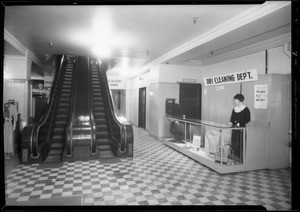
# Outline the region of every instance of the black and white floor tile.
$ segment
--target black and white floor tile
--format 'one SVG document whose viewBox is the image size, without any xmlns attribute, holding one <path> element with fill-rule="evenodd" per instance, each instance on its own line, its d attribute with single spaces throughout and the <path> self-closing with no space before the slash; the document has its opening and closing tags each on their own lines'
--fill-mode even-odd
<svg viewBox="0 0 300 212">
<path fill-rule="evenodd" d="M 34 200 L 50 199 L 55 202 L 55 198 L 81 196 L 81 205 L 263 205 L 269 210 L 289 210 L 291 206 L 291 169 L 263 170 L 221 175 L 166 146 L 161 142 L 149 137 L 148 133 L 140 128 L 134 127 L 134 158 L 121 159 L 120 163 L 103 164 L 97 160 L 70 163 L 64 162 L 61 167 L 53 168 L 42 168 L 38 164 L 26 165 L 17 165 L 6 178 L 6 197 L 10 204 Z"/>
</svg>

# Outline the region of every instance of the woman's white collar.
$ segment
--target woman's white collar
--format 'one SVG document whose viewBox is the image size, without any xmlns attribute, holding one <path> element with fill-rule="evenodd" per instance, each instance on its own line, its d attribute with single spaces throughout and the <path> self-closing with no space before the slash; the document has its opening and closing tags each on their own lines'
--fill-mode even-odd
<svg viewBox="0 0 300 212">
<path fill-rule="evenodd" d="M 241 106 L 236 106 L 234 107 L 234 111 L 238 113 L 239 112 L 240 112 L 244 110 L 246 106 L 244 105 L 239 105 Z"/>
</svg>

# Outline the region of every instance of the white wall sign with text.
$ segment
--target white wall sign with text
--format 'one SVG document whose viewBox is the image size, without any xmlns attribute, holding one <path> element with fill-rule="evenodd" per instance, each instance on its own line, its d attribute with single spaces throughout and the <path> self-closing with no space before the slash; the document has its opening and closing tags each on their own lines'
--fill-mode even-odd
<svg viewBox="0 0 300 212">
<path fill-rule="evenodd" d="M 110 89 L 125 89 L 125 80 L 119 77 L 115 77 L 110 76 L 106 77 L 108 78 L 108 82 Z"/>
<path fill-rule="evenodd" d="M 51 88 L 52 86 L 52 81 L 44 81 L 44 87 L 47 88 Z"/>
<path fill-rule="evenodd" d="M 266 84 L 262 84 L 264 85 L 255 85 L 254 88 L 254 108 L 257 109 L 267 109 L 267 105 L 268 89 L 268 85 Z"/>
<path fill-rule="evenodd" d="M 225 84 L 238 83 L 243 82 L 256 81 L 258 80 L 257 71 L 258 70 L 254 69 L 252 70 L 248 70 L 241 72 L 237 72 L 224 75 L 220 75 L 218 76 L 205 78 L 203 79 L 204 81 L 205 86 L 220 85 Z"/>
</svg>

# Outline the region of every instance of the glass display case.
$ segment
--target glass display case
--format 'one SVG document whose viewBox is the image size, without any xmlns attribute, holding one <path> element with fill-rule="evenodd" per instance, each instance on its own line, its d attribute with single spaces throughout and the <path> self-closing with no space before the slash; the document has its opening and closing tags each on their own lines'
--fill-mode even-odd
<svg viewBox="0 0 300 212">
<path fill-rule="evenodd" d="M 228 125 L 195 119 L 184 119 L 180 117 L 176 117 L 166 116 L 164 122 L 164 143 L 170 147 L 190 157 L 208 167 L 222 174 L 236 172 L 245 171 L 245 128 L 232 128 Z"/>
</svg>

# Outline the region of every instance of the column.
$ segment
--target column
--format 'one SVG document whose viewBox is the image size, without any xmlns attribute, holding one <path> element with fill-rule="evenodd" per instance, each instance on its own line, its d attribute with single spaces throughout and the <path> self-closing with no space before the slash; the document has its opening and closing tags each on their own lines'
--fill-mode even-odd
<svg viewBox="0 0 300 212">
<path fill-rule="evenodd" d="M 9 100 L 16 100 L 18 108 L 18 113 L 21 113 L 21 118 L 23 123 L 23 126 L 28 123 L 28 119 L 31 114 L 31 84 L 30 80 L 31 76 L 31 67 L 32 61 L 28 57 L 19 55 L 5 55 L 4 60 L 4 87 L 3 104 Z"/>
</svg>

